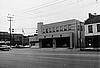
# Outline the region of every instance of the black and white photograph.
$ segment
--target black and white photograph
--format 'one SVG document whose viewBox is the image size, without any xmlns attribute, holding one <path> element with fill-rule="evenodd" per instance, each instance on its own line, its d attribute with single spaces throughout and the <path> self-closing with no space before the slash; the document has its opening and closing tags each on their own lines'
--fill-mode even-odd
<svg viewBox="0 0 100 68">
<path fill-rule="evenodd" d="M 100 68 L 100 0 L 0 0 L 0 68 Z"/>
</svg>

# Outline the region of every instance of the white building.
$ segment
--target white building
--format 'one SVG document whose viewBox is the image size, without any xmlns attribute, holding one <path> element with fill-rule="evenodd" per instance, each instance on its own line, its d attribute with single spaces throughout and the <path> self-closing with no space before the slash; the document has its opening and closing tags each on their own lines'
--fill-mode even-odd
<svg viewBox="0 0 100 68">
<path fill-rule="evenodd" d="M 97 14 L 93 15 L 89 13 L 89 17 L 85 22 L 85 37 L 86 47 L 100 47 L 100 15 L 95 15 Z"/>
</svg>

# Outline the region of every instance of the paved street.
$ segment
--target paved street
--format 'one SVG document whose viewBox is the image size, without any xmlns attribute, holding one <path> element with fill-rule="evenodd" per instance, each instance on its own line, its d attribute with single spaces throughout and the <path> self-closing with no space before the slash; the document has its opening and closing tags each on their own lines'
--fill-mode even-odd
<svg viewBox="0 0 100 68">
<path fill-rule="evenodd" d="M 33 49 L 25 48 L 27 49 L 23 48 L 25 49 L 13 49 L 10 51 L 0 51 L 0 68 L 100 68 L 100 57 L 99 52 L 83 52 L 71 50 L 63 49 Z"/>
</svg>

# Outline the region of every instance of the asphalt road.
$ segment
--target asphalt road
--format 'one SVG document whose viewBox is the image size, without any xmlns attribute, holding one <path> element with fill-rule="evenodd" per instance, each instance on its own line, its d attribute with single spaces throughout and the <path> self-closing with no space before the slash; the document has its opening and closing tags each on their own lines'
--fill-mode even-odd
<svg viewBox="0 0 100 68">
<path fill-rule="evenodd" d="M 0 51 L 0 68 L 100 68 L 100 57 L 99 52 L 82 52 L 62 50 L 58 50 L 42 49 L 33 49 L 25 48 L 27 49 L 23 48 L 25 49 L 13 49 L 10 51 Z"/>
</svg>

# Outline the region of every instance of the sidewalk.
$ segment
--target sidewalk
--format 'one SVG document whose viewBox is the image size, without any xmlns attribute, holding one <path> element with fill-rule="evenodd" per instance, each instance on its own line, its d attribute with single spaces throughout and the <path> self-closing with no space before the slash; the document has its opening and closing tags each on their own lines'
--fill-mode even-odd
<svg viewBox="0 0 100 68">
<path fill-rule="evenodd" d="M 68 49 L 70 48 L 54 48 L 56 49 L 50 48 L 40 48 L 36 49 L 32 49 L 35 50 L 42 52 L 49 52 L 53 53 L 51 52 L 61 53 L 65 53 L 78 54 L 100 54 L 100 52 L 94 51 L 80 51 L 80 48 Z"/>
<path fill-rule="evenodd" d="M 48 51 L 79 51 L 80 49 L 79 48 L 75 49 L 63 48 L 40 48 L 41 50 Z"/>
</svg>

